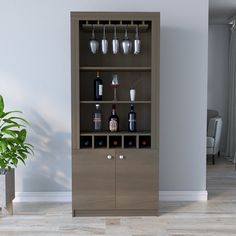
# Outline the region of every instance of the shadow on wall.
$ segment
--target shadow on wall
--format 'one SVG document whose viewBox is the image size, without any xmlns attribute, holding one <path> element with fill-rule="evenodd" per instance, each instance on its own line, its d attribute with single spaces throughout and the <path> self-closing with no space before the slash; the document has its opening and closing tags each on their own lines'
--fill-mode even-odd
<svg viewBox="0 0 236 236">
<path fill-rule="evenodd" d="M 30 158 L 31 160 L 26 163 L 26 167 L 21 168 L 22 184 L 22 189 L 19 191 L 30 192 L 40 192 L 67 191 L 71 190 L 71 149 L 70 151 L 71 143 L 71 137 L 70 133 L 66 132 L 55 132 L 50 126 L 47 122 L 39 113 L 35 111 L 31 111 L 31 115 L 33 122 L 31 122 L 31 128 L 30 132 L 29 137 L 30 142 L 34 145 L 35 149 L 35 153 L 34 157 Z"/>
</svg>

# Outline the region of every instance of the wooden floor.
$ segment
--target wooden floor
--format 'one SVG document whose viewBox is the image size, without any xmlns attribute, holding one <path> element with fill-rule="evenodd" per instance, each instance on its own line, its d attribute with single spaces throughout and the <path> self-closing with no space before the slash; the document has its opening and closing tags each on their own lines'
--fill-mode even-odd
<svg viewBox="0 0 236 236">
<path fill-rule="evenodd" d="M 50 236 L 54 235 L 58 236 L 67 235 L 96 236 L 100 235 L 121 236 L 165 236 L 169 235 L 174 236 L 192 236 L 196 235 L 211 236 L 227 236 L 236 235 L 236 173 L 232 164 L 220 158 L 216 160 L 216 166 L 208 165 L 207 182 L 207 189 L 209 192 L 209 202 L 161 202 L 160 207 L 160 217 L 83 217 L 71 218 L 71 208 L 70 204 L 35 203 L 31 204 L 22 203 L 14 204 L 14 216 L 0 217 L 0 236 L 40 236 Z"/>
</svg>

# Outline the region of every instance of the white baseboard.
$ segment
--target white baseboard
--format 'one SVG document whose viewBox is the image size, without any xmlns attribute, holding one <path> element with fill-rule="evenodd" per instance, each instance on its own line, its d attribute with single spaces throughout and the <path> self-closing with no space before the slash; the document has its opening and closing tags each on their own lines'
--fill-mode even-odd
<svg viewBox="0 0 236 236">
<path fill-rule="evenodd" d="M 15 197 L 14 202 L 71 202 L 72 196 L 71 197 L 71 192 L 16 192 L 16 196 Z M 206 201 L 208 195 L 207 191 L 160 191 L 160 201 Z"/>
<path fill-rule="evenodd" d="M 16 192 L 14 202 L 71 202 L 72 200 L 71 192 Z"/>
<path fill-rule="evenodd" d="M 160 191 L 159 198 L 160 196 L 160 201 L 207 201 L 208 199 L 208 192 L 206 191 Z"/>
</svg>

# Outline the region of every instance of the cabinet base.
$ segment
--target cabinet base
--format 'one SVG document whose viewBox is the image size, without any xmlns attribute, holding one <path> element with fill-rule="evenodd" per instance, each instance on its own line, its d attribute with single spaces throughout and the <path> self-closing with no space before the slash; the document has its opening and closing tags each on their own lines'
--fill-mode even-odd
<svg viewBox="0 0 236 236">
<path fill-rule="evenodd" d="M 118 209 L 112 210 L 74 210 L 73 208 L 72 212 L 72 216 L 74 217 L 79 216 L 88 216 L 86 217 L 93 216 L 158 216 L 159 214 L 157 209 L 151 209 L 145 210 L 147 209 L 141 210 L 116 210 Z"/>
</svg>

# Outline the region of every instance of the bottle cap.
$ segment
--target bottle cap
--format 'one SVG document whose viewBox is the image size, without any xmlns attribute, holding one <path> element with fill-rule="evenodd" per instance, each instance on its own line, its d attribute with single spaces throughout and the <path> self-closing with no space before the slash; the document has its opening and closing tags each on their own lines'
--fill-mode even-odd
<svg viewBox="0 0 236 236">
<path fill-rule="evenodd" d="M 97 109 L 100 108 L 100 104 L 97 104 L 95 105 Z"/>
<path fill-rule="evenodd" d="M 98 71 L 97 73 L 97 77 L 101 76 L 100 75 Z"/>
</svg>

